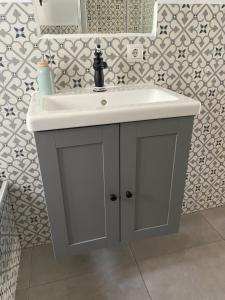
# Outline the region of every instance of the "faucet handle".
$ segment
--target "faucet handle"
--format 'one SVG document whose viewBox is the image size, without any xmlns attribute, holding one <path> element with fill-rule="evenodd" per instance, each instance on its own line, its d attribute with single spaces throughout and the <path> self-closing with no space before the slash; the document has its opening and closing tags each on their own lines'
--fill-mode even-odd
<svg viewBox="0 0 225 300">
<path fill-rule="evenodd" d="M 108 68 L 108 66 L 107 62 L 103 61 L 103 68 L 106 69 Z"/>
</svg>

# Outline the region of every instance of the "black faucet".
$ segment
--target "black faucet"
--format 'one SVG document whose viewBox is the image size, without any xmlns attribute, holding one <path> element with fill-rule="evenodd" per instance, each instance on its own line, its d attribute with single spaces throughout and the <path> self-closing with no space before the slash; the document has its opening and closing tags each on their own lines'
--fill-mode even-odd
<svg viewBox="0 0 225 300">
<path fill-rule="evenodd" d="M 107 64 L 103 59 L 103 53 L 101 47 L 101 45 L 97 45 L 95 51 L 94 56 L 95 54 L 94 62 L 93 66 L 95 71 L 94 77 L 95 85 L 94 91 L 99 92 L 107 91 L 106 90 L 104 83 L 104 74 L 103 70 L 107 68 L 108 68 Z"/>
</svg>

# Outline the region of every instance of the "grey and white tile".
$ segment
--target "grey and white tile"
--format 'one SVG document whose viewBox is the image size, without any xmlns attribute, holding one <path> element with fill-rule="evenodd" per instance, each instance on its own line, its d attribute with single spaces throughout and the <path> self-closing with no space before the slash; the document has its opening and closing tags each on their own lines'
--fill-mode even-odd
<svg viewBox="0 0 225 300">
<path fill-rule="evenodd" d="M 6 190 L 6 193 L 2 200 L 0 198 L 0 298 L 3 300 L 14 300 L 15 296 L 20 259 L 21 250 L 19 238 L 18 233 L 16 229 L 14 216 L 13 215 L 13 211 L 10 199 Z M 4 177 L 4 173 L 0 173 L 1 177 Z M 0 180 L 0 189 L 3 187 Z"/>
</svg>

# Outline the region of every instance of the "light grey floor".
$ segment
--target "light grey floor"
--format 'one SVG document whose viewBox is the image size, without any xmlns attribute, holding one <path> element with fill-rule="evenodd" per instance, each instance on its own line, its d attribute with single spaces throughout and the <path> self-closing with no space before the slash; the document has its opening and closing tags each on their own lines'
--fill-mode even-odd
<svg viewBox="0 0 225 300">
<path fill-rule="evenodd" d="M 98 250 L 89 254 L 55 261 L 53 257 L 51 245 L 36 247 L 24 250 L 23 252 L 19 277 L 16 300 L 120 300 L 225 300 L 225 206 L 195 214 L 183 216 L 181 228 L 179 234 L 135 242 L 115 248 Z"/>
</svg>

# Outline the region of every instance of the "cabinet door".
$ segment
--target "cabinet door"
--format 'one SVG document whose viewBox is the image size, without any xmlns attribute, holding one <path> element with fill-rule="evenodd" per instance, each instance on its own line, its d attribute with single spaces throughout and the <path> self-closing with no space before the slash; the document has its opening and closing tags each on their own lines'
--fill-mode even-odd
<svg viewBox="0 0 225 300">
<path fill-rule="evenodd" d="M 137 239 L 157 235 L 176 232 L 178 230 L 185 182 L 187 161 L 190 144 L 193 121 L 193 117 L 184 117 L 180 118 L 146 121 L 122 124 L 120 137 L 121 145 L 121 217 L 122 240 Z"/>
<path fill-rule="evenodd" d="M 55 253 L 56 256 L 78 254 L 95 248 L 104 247 L 119 241 L 119 130 L 119 125 L 110 125 L 64 130 L 60 130 L 36 133 L 35 135 L 48 210 Z M 110 197 L 114 193 L 118 198 Z"/>
</svg>

